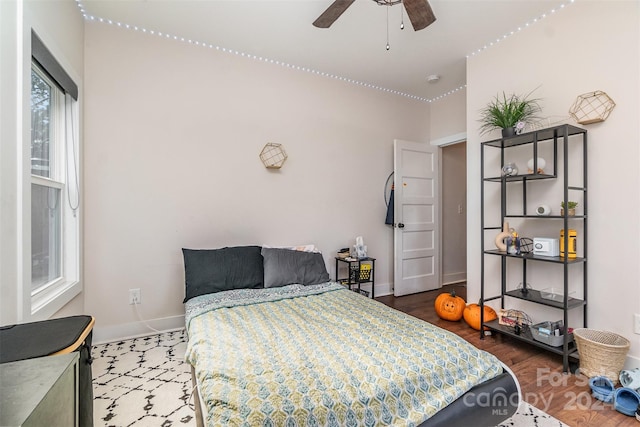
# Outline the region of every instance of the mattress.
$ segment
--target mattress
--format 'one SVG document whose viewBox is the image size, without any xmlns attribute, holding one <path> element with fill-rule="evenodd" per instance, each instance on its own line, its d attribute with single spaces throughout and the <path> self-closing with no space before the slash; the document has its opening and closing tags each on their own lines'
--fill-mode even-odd
<svg viewBox="0 0 640 427">
<path fill-rule="evenodd" d="M 443 409 L 457 402 L 460 410 L 478 406 L 471 400 L 460 404 L 462 396 L 493 380 L 513 384 L 510 374 L 506 381 L 502 364 L 492 355 L 476 348 L 459 336 L 347 290 L 339 284 L 329 282 L 311 286 L 291 285 L 278 288 L 230 290 L 192 298 L 185 304 L 187 329 L 189 336 L 186 359 L 193 367 L 207 425 L 255 426 L 260 425 L 388 425 L 419 426 L 431 419 L 442 418 Z M 507 402 L 503 414 L 492 409 L 493 415 L 509 415 L 517 402 Z M 495 384 L 491 390 L 502 389 Z"/>
</svg>

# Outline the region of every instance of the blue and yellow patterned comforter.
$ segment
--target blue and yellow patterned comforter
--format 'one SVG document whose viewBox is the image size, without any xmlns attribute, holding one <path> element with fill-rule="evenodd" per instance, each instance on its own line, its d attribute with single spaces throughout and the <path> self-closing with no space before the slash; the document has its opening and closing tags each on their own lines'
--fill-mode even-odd
<svg viewBox="0 0 640 427">
<path fill-rule="evenodd" d="M 502 371 L 501 363 L 493 356 L 476 348 L 456 335 L 350 291 L 335 283 L 311 286 L 290 285 L 280 288 L 235 290 L 197 297 L 187 302 L 187 325 L 189 338 L 186 359 L 194 366 L 201 396 L 207 407 L 206 419 L 209 426 L 331 426 L 418 425 L 477 384 L 494 377 Z"/>
</svg>

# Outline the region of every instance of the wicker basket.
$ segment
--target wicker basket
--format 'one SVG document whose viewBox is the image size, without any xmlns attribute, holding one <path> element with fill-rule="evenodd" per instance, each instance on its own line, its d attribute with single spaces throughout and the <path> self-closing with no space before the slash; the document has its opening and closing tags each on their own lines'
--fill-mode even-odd
<svg viewBox="0 0 640 427">
<path fill-rule="evenodd" d="M 608 377 L 614 384 L 618 384 L 619 374 L 624 365 L 625 359 L 630 346 L 629 340 L 615 333 L 584 328 L 580 328 L 573 331 L 580 359 L 580 372 L 587 376 L 592 377 L 602 375 Z"/>
</svg>

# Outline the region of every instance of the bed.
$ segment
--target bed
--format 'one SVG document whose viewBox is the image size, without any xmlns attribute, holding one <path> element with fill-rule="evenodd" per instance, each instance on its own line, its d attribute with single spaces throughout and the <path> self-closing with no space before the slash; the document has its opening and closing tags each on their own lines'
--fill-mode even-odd
<svg viewBox="0 0 640 427">
<path fill-rule="evenodd" d="M 520 400 L 519 384 L 511 372 L 492 355 L 476 348 L 458 336 L 347 289 L 329 280 L 322 254 L 289 249 L 246 246 L 209 250 L 183 250 L 185 261 L 185 319 L 188 336 L 186 359 L 191 365 L 195 385 L 198 426 L 370 426 L 383 425 L 406 426 L 495 426 L 515 413 Z"/>
</svg>

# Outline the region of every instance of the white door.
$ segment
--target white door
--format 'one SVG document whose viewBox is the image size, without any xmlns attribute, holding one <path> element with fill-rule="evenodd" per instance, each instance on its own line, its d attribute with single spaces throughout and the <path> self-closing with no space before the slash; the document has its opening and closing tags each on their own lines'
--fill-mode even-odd
<svg viewBox="0 0 640 427">
<path fill-rule="evenodd" d="M 394 174 L 395 178 L 394 201 L 394 295 L 398 296 L 440 288 L 439 235 L 438 192 L 438 148 L 425 143 L 394 140 Z"/>
</svg>

